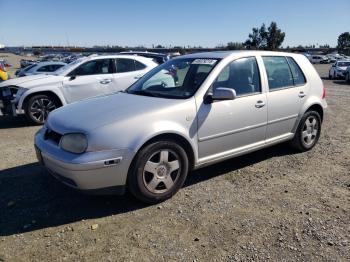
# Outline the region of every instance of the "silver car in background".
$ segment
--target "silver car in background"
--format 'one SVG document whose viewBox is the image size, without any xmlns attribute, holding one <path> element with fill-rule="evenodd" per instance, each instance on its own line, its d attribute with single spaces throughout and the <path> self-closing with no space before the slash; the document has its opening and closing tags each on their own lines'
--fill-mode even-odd
<svg viewBox="0 0 350 262">
<path fill-rule="evenodd" d="M 287 53 L 254 51 L 236 51 L 232 52 L 215 52 L 192 54 L 172 59 L 151 71 L 125 91 L 112 95 L 90 99 L 63 107 L 52 112 L 43 128 L 35 135 L 35 146 L 39 161 L 58 179 L 69 186 L 95 193 L 124 193 L 127 188 L 133 195 L 144 202 L 155 203 L 171 197 L 181 188 L 189 171 L 285 141 L 289 141 L 293 147 L 300 151 L 310 150 L 319 139 L 326 104 L 323 83 L 314 68 L 305 56 Z"/>
<path fill-rule="evenodd" d="M 16 76 L 19 77 L 27 76 L 31 75 L 46 74 L 52 73 L 64 66 L 68 64 L 62 62 L 58 62 L 52 61 L 54 62 L 38 62 L 40 63 L 30 65 L 22 69 L 20 69 L 16 72 Z"/>
</svg>

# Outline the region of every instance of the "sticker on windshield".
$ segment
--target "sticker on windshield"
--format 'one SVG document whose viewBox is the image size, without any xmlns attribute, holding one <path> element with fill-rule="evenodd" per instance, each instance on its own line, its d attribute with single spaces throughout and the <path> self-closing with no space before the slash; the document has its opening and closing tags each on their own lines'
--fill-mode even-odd
<svg viewBox="0 0 350 262">
<path fill-rule="evenodd" d="M 218 61 L 214 59 L 196 59 L 191 63 L 193 64 L 197 64 L 212 65 L 214 64 Z"/>
</svg>

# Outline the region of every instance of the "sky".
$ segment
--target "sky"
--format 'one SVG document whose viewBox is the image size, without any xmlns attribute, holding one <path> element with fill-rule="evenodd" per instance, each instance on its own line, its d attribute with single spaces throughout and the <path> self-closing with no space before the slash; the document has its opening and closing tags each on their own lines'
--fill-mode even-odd
<svg viewBox="0 0 350 262">
<path fill-rule="evenodd" d="M 9 46 L 56 45 L 87 46 L 101 45 L 140 46 L 152 47 L 152 45 L 192 46 L 213 47 L 230 42 L 244 42 L 247 38 L 253 27 L 260 27 L 262 23 L 269 24 L 273 21 L 287 34 L 282 46 L 310 45 L 314 44 L 336 46 L 338 36 L 342 33 L 350 30 L 350 0 L 338 0 L 333 2 L 329 0 L 247 0 L 135 0 L 8 0 L 0 0 L 0 43 Z"/>
</svg>

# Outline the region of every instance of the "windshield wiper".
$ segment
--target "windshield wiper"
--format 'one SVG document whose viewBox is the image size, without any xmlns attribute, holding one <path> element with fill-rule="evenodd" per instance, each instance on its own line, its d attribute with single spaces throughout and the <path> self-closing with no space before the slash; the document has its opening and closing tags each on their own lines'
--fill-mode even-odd
<svg viewBox="0 0 350 262">
<path fill-rule="evenodd" d="M 127 91 L 127 93 L 131 94 L 140 95 L 154 97 L 159 97 L 159 95 L 149 92 L 145 90 L 134 90 L 130 91 Z"/>
</svg>

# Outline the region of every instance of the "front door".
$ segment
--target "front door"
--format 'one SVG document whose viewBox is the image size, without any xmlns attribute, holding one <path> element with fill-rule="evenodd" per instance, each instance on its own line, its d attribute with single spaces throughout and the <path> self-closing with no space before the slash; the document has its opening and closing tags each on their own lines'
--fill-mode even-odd
<svg viewBox="0 0 350 262">
<path fill-rule="evenodd" d="M 87 62 L 81 65 L 74 70 L 64 78 L 62 87 L 64 95 L 68 104 L 77 101 L 87 98 L 111 93 L 115 90 L 114 86 L 113 69 L 113 63 L 112 59 L 96 59 Z"/>
<path fill-rule="evenodd" d="M 214 89 L 220 87 L 232 88 L 236 91 L 237 99 L 226 101 L 219 101 L 208 104 L 202 103 L 199 108 L 197 116 L 198 122 L 198 137 L 199 161 L 204 162 L 234 154 L 248 149 L 255 146 L 263 145 L 265 141 L 267 118 L 267 107 L 266 94 L 262 92 L 260 74 L 257 62 L 255 57 L 248 57 L 235 60 L 225 67 L 214 82 L 211 88 Z"/>
</svg>

